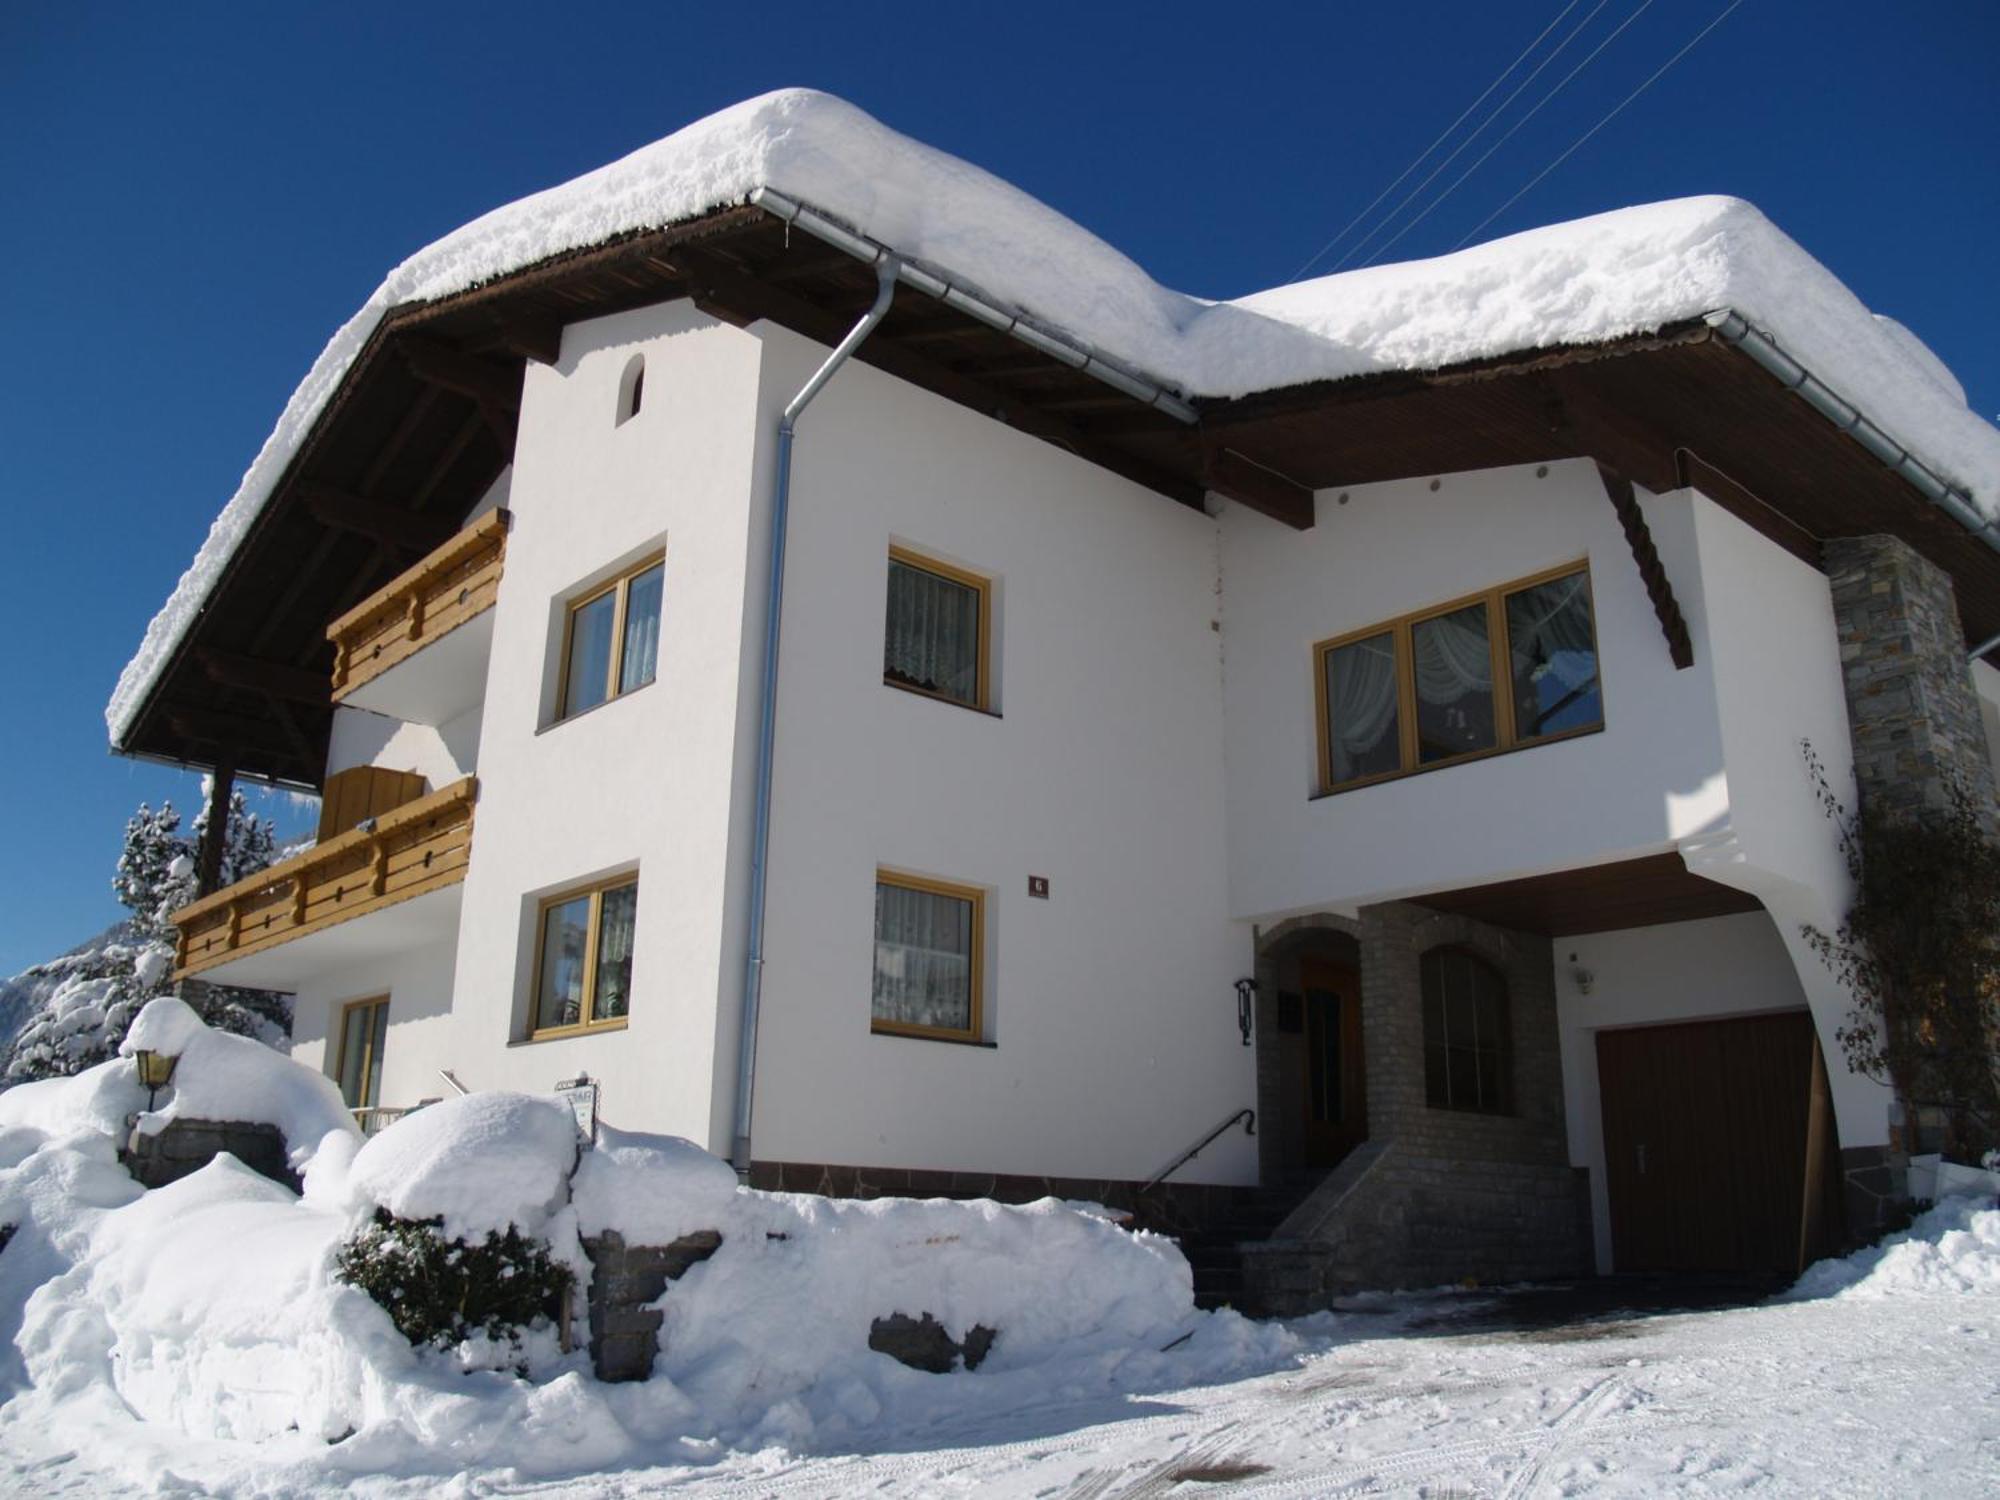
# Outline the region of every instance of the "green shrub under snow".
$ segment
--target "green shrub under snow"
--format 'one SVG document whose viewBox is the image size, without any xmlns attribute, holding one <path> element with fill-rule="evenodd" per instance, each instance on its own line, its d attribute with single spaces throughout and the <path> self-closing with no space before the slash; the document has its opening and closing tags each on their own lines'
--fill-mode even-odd
<svg viewBox="0 0 2000 1500">
<path fill-rule="evenodd" d="M 559 1320 L 574 1280 L 571 1268 L 552 1257 L 547 1244 L 522 1236 L 511 1226 L 503 1233 L 489 1233 L 481 1244 L 446 1238 L 437 1221 L 409 1221 L 379 1210 L 374 1220 L 340 1248 L 336 1263 L 337 1276 L 366 1292 L 387 1311 L 398 1330 L 414 1345 L 447 1349 L 477 1339 L 519 1347 L 523 1330 Z"/>
</svg>

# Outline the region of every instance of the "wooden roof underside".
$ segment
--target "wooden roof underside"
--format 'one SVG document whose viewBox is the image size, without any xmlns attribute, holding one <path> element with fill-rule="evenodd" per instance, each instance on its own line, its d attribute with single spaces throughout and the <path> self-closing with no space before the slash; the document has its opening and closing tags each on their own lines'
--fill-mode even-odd
<svg viewBox="0 0 2000 1500">
<path fill-rule="evenodd" d="M 1580 456 L 1597 458 L 1656 491 L 1687 480 L 1816 565 L 1820 539 L 1885 531 L 1902 536 L 1954 575 L 1969 640 L 2000 634 L 2000 559 L 1701 323 L 1589 348 L 1540 352 L 1419 375 L 1392 373 L 1200 404 L 1202 421 L 1190 427 L 906 286 L 857 358 L 1104 466 L 1180 504 L 1199 507 L 1209 489 L 1294 527 L 1314 524 L 1313 490 Z M 326 624 L 447 537 L 510 461 L 524 361 L 555 359 L 565 324 L 684 297 L 727 322 L 773 321 L 831 345 L 872 302 L 872 269 L 750 206 L 563 256 L 445 300 L 394 309 L 362 350 L 141 709 L 123 747 L 130 753 L 316 788 L 322 776 L 331 715 Z"/>
</svg>

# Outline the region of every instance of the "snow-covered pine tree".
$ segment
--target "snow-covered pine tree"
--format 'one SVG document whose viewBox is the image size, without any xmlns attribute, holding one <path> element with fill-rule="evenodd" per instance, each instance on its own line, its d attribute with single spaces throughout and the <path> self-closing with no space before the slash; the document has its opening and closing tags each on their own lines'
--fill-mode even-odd
<svg viewBox="0 0 2000 1500">
<path fill-rule="evenodd" d="M 171 913 L 194 898 L 196 851 L 206 815 L 197 818 L 191 836 L 181 835 L 181 815 L 168 802 L 156 811 L 143 803 L 130 820 L 112 883 L 114 892 L 132 915 L 108 941 L 30 969 L 22 978 L 54 981 L 38 1011 L 26 1021 L 10 1050 L 0 1084 L 73 1074 L 115 1055 L 134 1017 L 147 1000 L 168 990 L 175 946 Z M 290 1001 L 284 994 L 191 982 L 182 985 L 182 995 L 210 1025 L 278 1045 L 290 1032 Z M 251 815 L 241 791 L 233 792 L 221 877 L 227 885 L 271 864 L 276 852 L 274 824 Z"/>
</svg>

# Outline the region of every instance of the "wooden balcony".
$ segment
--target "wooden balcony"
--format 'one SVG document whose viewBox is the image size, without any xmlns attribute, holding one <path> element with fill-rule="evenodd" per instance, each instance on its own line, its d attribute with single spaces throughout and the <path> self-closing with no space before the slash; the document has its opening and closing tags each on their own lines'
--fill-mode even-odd
<svg viewBox="0 0 2000 1500">
<path fill-rule="evenodd" d="M 386 909 L 463 881 L 469 859 L 477 781 L 471 777 L 396 808 L 299 855 L 183 907 L 172 916 L 178 931 L 175 977 L 195 975 Z"/>
<path fill-rule="evenodd" d="M 482 690 L 487 631 L 474 643 L 463 628 L 482 618 L 494 605 L 503 568 L 510 513 L 497 509 L 454 536 L 427 557 L 333 621 L 326 631 L 336 650 L 330 694 L 335 705 L 347 703 L 423 722 L 440 722 L 435 717 L 423 717 L 425 704 L 435 695 L 419 683 L 385 684 L 386 674 L 457 631 L 467 662 L 453 661 L 441 676 L 456 685 L 439 711 L 447 714 L 468 705 L 461 703 L 469 670 L 477 666 L 476 690 Z"/>
</svg>

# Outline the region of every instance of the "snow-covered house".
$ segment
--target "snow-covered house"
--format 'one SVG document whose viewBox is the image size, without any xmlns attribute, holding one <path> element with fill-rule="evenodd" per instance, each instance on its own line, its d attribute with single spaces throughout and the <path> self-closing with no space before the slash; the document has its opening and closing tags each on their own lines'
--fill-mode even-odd
<svg viewBox="0 0 2000 1500">
<path fill-rule="evenodd" d="M 454 1087 L 542 1089 L 587 1073 L 611 1121 L 703 1141 L 761 1184 L 825 1190 L 1143 1199 L 1234 1239 L 1252 1298 L 1295 1307 L 1342 1285 L 1640 1268 L 1783 1267 L 1872 1215 L 1895 1160 L 1895 1101 L 1846 1067 L 1833 1037 L 1848 1005 L 1800 931 L 1839 919 L 1847 880 L 1801 748 L 1872 797 L 1936 800 L 1953 777 L 1988 796 L 2000 674 L 1970 651 L 2000 632 L 2000 438 L 1917 339 L 1867 308 L 1751 207 L 1726 198 L 1668 202 L 1216 304 L 1180 295 L 1031 197 L 825 96 L 795 90 L 747 102 L 589 175 L 485 216 L 399 266 L 314 365 L 115 691 L 108 724 L 120 751 L 323 791 L 319 846 L 179 913 L 184 976 L 296 992 L 294 1054 L 335 1076 L 356 1108 L 399 1110 Z"/>
</svg>

